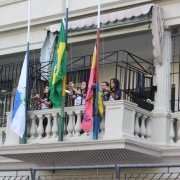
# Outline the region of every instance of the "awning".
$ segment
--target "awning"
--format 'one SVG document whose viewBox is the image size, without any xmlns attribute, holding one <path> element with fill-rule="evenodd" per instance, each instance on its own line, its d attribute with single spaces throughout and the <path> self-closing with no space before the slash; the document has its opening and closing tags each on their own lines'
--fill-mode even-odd
<svg viewBox="0 0 180 180">
<path fill-rule="evenodd" d="M 101 15 L 101 25 L 114 22 L 132 18 L 135 17 L 139 17 L 143 15 L 147 15 L 151 10 L 152 7 L 152 32 L 153 38 L 152 43 L 154 48 L 153 50 L 153 54 L 155 58 L 154 63 L 157 64 L 161 64 L 162 62 L 161 52 L 162 48 L 163 35 L 164 31 L 163 24 L 163 12 L 162 8 L 156 5 L 152 4 L 147 4 L 149 5 L 145 5 L 125 10 L 121 11 L 118 11 L 106 14 Z M 85 28 L 90 28 L 96 25 L 97 25 L 97 16 L 92 16 L 94 17 L 90 17 L 73 21 L 68 22 L 68 28 L 69 30 L 73 30 Z M 55 24 L 47 27 L 44 29 L 51 31 L 51 32 L 55 32 L 60 30 L 60 24 Z"/>
</svg>

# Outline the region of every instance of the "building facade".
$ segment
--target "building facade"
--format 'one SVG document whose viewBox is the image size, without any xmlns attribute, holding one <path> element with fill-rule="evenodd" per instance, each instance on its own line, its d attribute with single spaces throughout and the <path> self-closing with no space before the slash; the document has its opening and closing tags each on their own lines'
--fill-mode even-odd
<svg viewBox="0 0 180 180">
<path fill-rule="evenodd" d="M 98 140 L 92 140 L 92 132 L 85 133 L 80 136 L 81 126 L 81 117 L 84 106 L 74 106 L 67 98 L 65 110 L 64 141 L 58 143 L 58 120 L 61 115 L 60 109 L 36 110 L 32 97 L 35 92 L 42 93 L 42 89 L 48 83 L 52 61 L 46 61 L 42 49 L 45 39 L 50 35 L 57 37 L 61 19 L 65 17 L 65 0 L 31 0 L 31 22 L 30 45 L 29 84 L 29 104 L 27 124 L 28 133 L 27 144 L 22 144 L 18 136 L 12 131 L 10 126 L 11 112 L 13 108 L 14 96 L 17 86 L 26 49 L 27 33 L 27 22 L 28 2 L 23 0 L 0 0 L 0 116 L 1 120 L 0 135 L 1 140 L 0 155 L 2 162 L 0 168 L 26 168 L 27 172 L 20 172 L 20 175 L 34 176 L 34 171 L 29 171 L 28 167 L 36 169 L 36 178 L 42 179 L 49 175 L 63 175 L 67 172 L 69 178 L 72 176 L 77 178 L 70 170 L 74 170 L 79 178 L 84 175 L 88 175 L 89 179 L 93 179 L 92 173 L 99 177 L 101 173 L 102 179 L 125 178 L 125 174 L 132 173 L 134 178 L 140 174 L 139 178 L 144 179 L 138 169 L 126 169 L 119 173 L 120 167 L 124 165 L 144 167 L 148 164 L 154 164 L 154 169 L 150 169 L 143 171 L 149 173 L 145 179 L 150 179 L 150 174 L 159 170 L 155 164 L 170 166 L 169 163 L 177 166 L 180 158 L 179 147 L 180 132 L 179 128 L 180 118 L 179 106 L 180 50 L 180 0 L 101 0 L 100 70 L 98 82 L 107 81 L 115 77 L 119 80 L 123 94 L 120 101 L 104 102 L 105 112 L 100 124 L 100 130 Z M 83 80 L 88 80 L 90 69 L 93 49 L 95 44 L 96 34 L 97 1 L 69 0 L 68 57 L 67 68 L 68 73 L 67 86 L 70 81 L 75 81 L 77 88 Z M 49 120 L 46 130 L 47 137 L 42 137 L 43 127 L 42 123 L 44 116 Z M 48 48 L 52 51 L 55 44 Z M 75 113 L 77 117 L 77 122 L 75 125 Z M 4 170 L 3 175 L 9 176 Z M 168 172 L 164 177 L 169 177 Z"/>
</svg>

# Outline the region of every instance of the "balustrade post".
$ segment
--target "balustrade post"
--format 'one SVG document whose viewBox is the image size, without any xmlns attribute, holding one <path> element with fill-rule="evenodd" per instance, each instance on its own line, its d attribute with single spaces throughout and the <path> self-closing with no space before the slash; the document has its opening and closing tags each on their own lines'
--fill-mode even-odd
<svg viewBox="0 0 180 180">
<path fill-rule="evenodd" d="M 67 113 L 69 117 L 69 119 L 67 127 L 67 132 L 68 132 L 67 136 L 72 137 L 73 135 L 73 117 L 74 113 L 72 111 L 68 111 Z"/>
<path fill-rule="evenodd" d="M 144 115 L 142 116 L 141 117 L 141 126 L 140 131 L 141 135 L 141 139 L 145 139 L 146 132 L 145 123 L 145 119 L 148 117 Z"/>
<path fill-rule="evenodd" d="M 102 134 L 106 133 L 105 132 L 105 115 L 103 114 L 100 124 L 101 135 Z"/>
<path fill-rule="evenodd" d="M 146 127 L 146 134 L 147 140 L 150 140 L 151 136 L 151 125 L 152 117 L 150 117 L 148 118 L 146 124 L 147 122 Z"/>
<path fill-rule="evenodd" d="M 36 132 L 36 124 L 35 124 L 35 121 L 36 121 L 36 116 L 34 115 L 34 116 L 30 116 L 30 118 L 29 118 L 31 120 L 31 126 L 30 126 L 30 139 L 35 139 L 35 136 L 36 136 L 37 132 Z M 29 122 L 30 122 L 30 121 Z M 30 124 L 30 123 L 29 123 Z"/>
<path fill-rule="evenodd" d="M 4 145 L 3 144 L 3 131 L 1 131 L 0 134 L 0 146 Z"/>
<path fill-rule="evenodd" d="M 66 137 L 67 134 L 67 129 L 68 121 L 68 117 L 67 112 L 65 112 L 65 116 L 63 117 L 65 117 L 64 122 L 64 133 Z"/>
<path fill-rule="evenodd" d="M 27 128 L 27 138 L 30 137 L 30 133 L 31 123 L 30 116 L 27 116 L 27 122 L 26 120 L 27 126 L 26 124 Z"/>
<path fill-rule="evenodd" d="M 180 143 L 180 118 L 177 118 L 178 122 L 178 125 L 177 132 L 178 130 L 177 134 L 178 138 L 177 143 Z"/>
<path fill-rule="evenodd" d="M 54 119 L 54 121 L 52 129 L 53 136 L 51 137 L 56 138 L 57 137 L 58 129 L 58 119 L 59 115 L 58 114 L 54 114 L 52 115 Z"/>
<path fill-rule="evenodd" d="M 5 145 L 19 145 L 20 143 L 20 139 L 18 135 L 11 129 L 11 120 L 12 116 L 11 118 L 12 112 L 8 112 L 7 114 L 6 112 L 7 117 L 7 121 L 6 134 L 6 140 L 4 144 Z"/>
<path fill-rule="evenodd" d="M 142 115 L 140 113 L 136 113 L 135 118 L 135 137 L 139 138 L 138 134 L 140 133 L 139 121 L 139 117 Z"/>
<path fill-rule="evenodd" d="M 50 138 L 50 136 L 52 131 L 51 118 L 52 117 L 51 114 L 49 115 L 47 115 L 48 122 L 47 125 L 45 132 L 46 132 L 46 138 Z"/>
<path fill-rule="evenodd" d="M 81 120 L 82 112 L 80 111 L 75 111 L 75 113 L 77 116 L 77 120 L 74 128 L 75 134 L 75 136 L 80 136 L 81 128 Z M 75 124 L 75 121 L 74 122 Z"/>
<path fill-rule="evenodd" d="M 174 139 L 175 135 L 175 134 L 173 126 L 174 120 L 172 117 L 170 120 L 170 143 L 174 143 L 173 137 Z"/>
<path fill-rule="evenodd" d="M 39 115 L 41 116 L 37 116 L 39 120 L 39 124 L 37 132 L 38 136 L 37 138 L 40 139 L 44 138 L 42 136 L 42 135 L 44 132 L 43 123 L 44 115 Z"/>
</svg>

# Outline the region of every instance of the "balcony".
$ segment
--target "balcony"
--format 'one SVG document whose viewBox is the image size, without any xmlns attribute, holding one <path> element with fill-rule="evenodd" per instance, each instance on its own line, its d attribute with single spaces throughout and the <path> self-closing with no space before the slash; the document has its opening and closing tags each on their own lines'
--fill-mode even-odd
<svg viewBox="0 0 180 180">
<path fill-rule="evenodd" d="M 143 157 L 139 163 L 152 163 L 162 161 L 163 151 L 169 148 L 174 151 L 165 152 L 166 156 L 171 156 L 177 153 L 179 146 L 178 141 L 180 136 L 178 130 L 179 125 L 178 120 L 178 114 L 172 113 L 167 115 L 171 119 L 167 119 L 164 126 L 163 121 L 157 119 L 157 114 L 155 118 L 152 111 L 155 107 L 151 104 L 154 100 L 153 83 L 153 75 L 152 64 L 126 51 L 120 51 L 122 50 L 101 54 L 100 64 L 101 70 L 106 66 L 114 72 L 108 76 L 117 77 L 120 81 L 121 87 L 123 92 L 121 101 L 104 102 L 105 113 L 101 121 L 98 140 L 93 140 L 92 131 L 81 134 L 81 118 L 84 106 L 72 106 L 68 99 L 65 109 L 64 128 L 64 135 L 63 142 L 58 142 L 58 123 L 61 110 L 57 109 L 37 110 L 33 103 L 33 96 L 34 92 L 43 93 L 43 86 L 39 86 L 44 83 L 41 78 L 42 73 L 41 70 L 44 66 L 41 65 L 38 60 L 32 66 L 32 71 L 30 70 L 30 86 L 29 96 L 31 101 L 28 104 L 29 109 L 27 123 L 27 145 L 22 145 L 18 136 L 12 131 L 10 126 L 11 112 L 6 112 L 7 123 L 7 127 L 0 128 L 1 151 L 0 154 L 6 157 L 33 163 L 38 164 L 43 161 L 45 166 L 47 158 L 44 160 L 33 157 L 33 153 L 40 153 L 45 152 L 51 156 L 54 152 L 58 152 L 54 157 L 60 156 L 65 160 L 71 157 L 71 153 L 78 156 L 73 155 L 73 164 L 77 159 L 83 152 L 85 156 L 95 150 L 103 156 L 107 156 L 102 153 L 106 152 L 110 158 L 115 150 L 119 158 L 118 163 L 130 162 L 138 162 L 130 159 L 131 155 Z M 68 72 L 67 76 L 69 81 L 72 80 L 78 85 L 81 81 L 79 77 L 86 75 L 88 77 L 91 59 L 91 56 L 81 56 L 68 61 L 67 68 Z M 142 91 L 138 92 L 137 87 L 138 78 L 139 73 L 143 74 L 144 80 Z M 46 129 L 46 136 L 43 137 L 44 131 L 43 122 L 44 116 L 49 120 Z M 123 161 L 123 153 L 128 153 L 129 157 L 127 161 Z M 11 94 L 12 100 L 3 104 L 12 105 L 14 96 Z M 3 78 L 6 71 L 6 67 L 2 66 L 4 70 L 1 74 Z M 3 83 L 3 89 L 9 89 Z M 2 103 L 8 101 L 4 97 Z M 11 70 L 11 75 L 6 77 L 14 77 Z M 7 107 L 3 112 L 10 111 Z M 61 163 L 58 159 L 57 166 Z M 77 117 L 77 121 L 75 124 L 75 117 Z M 12 69 L 15 69 L 12 64 Z M 63 153 L 67 154 L 65 157 Z M 51 165 L 54 166 L 53 162 Z M 21 67 L 17 65 L 16 67 Z"/>
<path fill-rule="evenodd" d="M 11 112 L 7 113 L 7 128 L 1 127 L 0 129 L 1 147 L 0 155 L 7 158 L 19 160 L 28 163 L 32 163 L 42 167 L 47 166 L 70 166 L 74 163 L 74 166 L 84 166 L 84 164 L 89 166 L 96 165 L 114 164 L 112 157 L 117 157 L 116 161 L 120 164 L 146 164 L 179 163 L 179 122 L 180 118 L 178 113 L 167 114 L 171 117 L 167 121 L 167 125 L 165 128 L 162 122 L 153 117 L 154 113 L 139 107 L 135 103 L 124 100 L 120 100 L 118 101 L 112 101 L 104 102 L 105 113 L 100 124 L 100 128 L 98 136 L 98 140 L 93 140 L 92 131 L 81 134 L 81 117 L 84 107 L 85 106 L 77 106 L 65 107 L 64 136 L 63 141 L 58 142 L 58 122 L 60 115 L 60 109 L 53 109 L 28 111 L 28 120 L 27 127 L 28 131 L 27 140 L 27 144 L 22 145 L 18 136 L 11 130 L 10 126 Z M 43 138 L 43 118 L 47 116 L 48 122 L 46 129 L 46 136 Z M 159 142 L 159 137 L 163 136 L 166 138 L 166 141 Z M 86 158 L 87 162 L 79 162 L 80 157 Z M 46 158 L 42 158 L 43 153 L 46 153 Z M 75 124 L 75 114 L 77 116 L 77 120 Z M 98 159 L 97 161 L 93 161 L 92 159 Z M 164 134 L 164 129 L 166 129 L 166 133 Z M 52 162 L 48 162 L 50 158 Z M 159 130 L 157 134 L 157 129 Z"/>
</svg>

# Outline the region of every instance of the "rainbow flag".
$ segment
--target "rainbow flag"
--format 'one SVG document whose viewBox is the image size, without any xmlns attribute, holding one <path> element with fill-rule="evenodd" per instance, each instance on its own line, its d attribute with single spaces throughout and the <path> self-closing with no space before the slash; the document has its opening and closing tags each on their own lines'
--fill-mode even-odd
<svg viewBox="0 0 180 180">
<path fill-rule="evenodd" d="M 66 77 L 66 61 L 67 57 L 66 48 L 66 39 L 65 24 L 64 20 L 62 20 L 61 25 L 58 42 L 57 48 L 53 63 L 51 76 L 50 83 L 50 99 L 54 107 L 56 108 L 61 105 L 61 96 L 65 96 Z"/>
<path fill-rule="evenodd" d="M 90 76 L 88 84 L 88 89 L 87 93 L 85 106 L 83 115 L 82 128 L 84 132 L 86 132 L 92 129 L 93 120 L 94 104 L 94 91 L 93 86 L 96 82 L 96 75 L 97 71 L 96 67 L 97 61 L 97 52 L 96 47 L 95 45 L 93 56 L 91 69 Z M 100 116 L 104 115 L 103 114 L 103 105 L 101 96 L 100 92 L 98 92 L 98 111 Z M 98 90 L 99 91 L 99 87 L 96 87 Z"/>
</svg>

